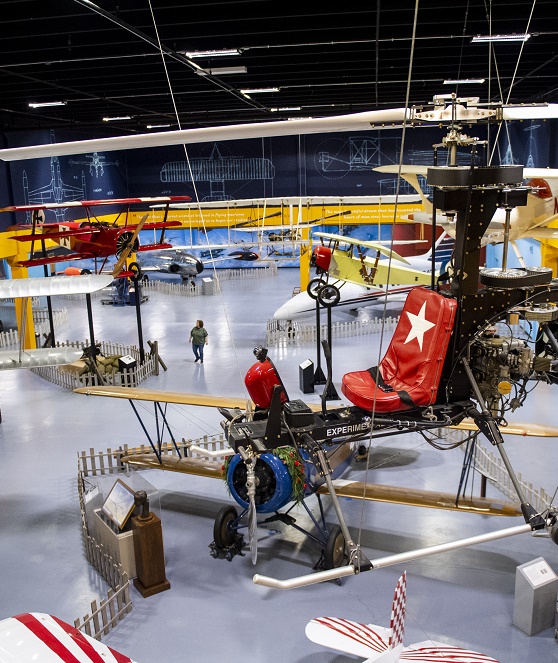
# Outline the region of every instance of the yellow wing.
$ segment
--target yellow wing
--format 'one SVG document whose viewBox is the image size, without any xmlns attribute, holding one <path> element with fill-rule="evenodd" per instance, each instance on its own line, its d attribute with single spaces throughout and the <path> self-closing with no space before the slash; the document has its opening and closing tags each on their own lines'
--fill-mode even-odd
<svg viewBox="0 0 558 663">
<path fill-rule="evenodd" d="M 74 392 L 87 395 L 157 402 L 210 407 L 239 408 L 243 409 L 254 406 L 249 399 L 244 399 L 237 397 L 225 397 L 177 392 L 151 390 L 138 388 L 100 386 L 98 387 L 83 387 L 75 389 Z"/>
</svg>

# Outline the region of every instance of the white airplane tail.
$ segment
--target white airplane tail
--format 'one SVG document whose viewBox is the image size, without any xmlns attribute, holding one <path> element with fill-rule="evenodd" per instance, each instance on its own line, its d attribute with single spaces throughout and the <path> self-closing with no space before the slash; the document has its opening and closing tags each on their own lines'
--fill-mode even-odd
<svg viewBox="0 0 558 663">
<path fill-rule="evenodd" d="M 398 580 L 394 594 L 390 624 L 390 629 L 372 624 L 367 625 L 344 619 L 324 617 L 311 620 L 306 627 L 306 635 L 311 640 L 326 647 L 365 658 L 367 663 L 391 663 L 399 660 L 399 655 L 403 647 L 403 640 L 406 602 L 406 571 Z"/>
<path fill-rule="evenodd" d="M 390 635 L 388 645 L 391 650 L 403 642 L 406 605 L 406 571 L 400 577 L 397 583 L 392 604 L 392 608 L 390 624 Z"/>
</svg>

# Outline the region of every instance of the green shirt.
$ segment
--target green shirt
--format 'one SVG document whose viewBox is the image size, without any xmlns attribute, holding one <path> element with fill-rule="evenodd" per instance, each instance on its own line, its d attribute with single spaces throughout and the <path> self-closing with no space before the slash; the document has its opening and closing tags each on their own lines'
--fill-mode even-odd
<svg viewBox="0 0 558 663">
<path fill-rule="evenodd" d="M 198 345 L 203 345 L 208 334 L 204 327 L 200 328 L 196 326 L 191 331 L 192 343 Z"/>
</svg>

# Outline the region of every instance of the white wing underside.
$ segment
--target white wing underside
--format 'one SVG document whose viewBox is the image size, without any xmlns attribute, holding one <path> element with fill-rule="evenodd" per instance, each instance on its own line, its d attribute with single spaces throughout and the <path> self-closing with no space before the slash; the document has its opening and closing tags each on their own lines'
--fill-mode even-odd
<svg viewBox="0 0 558 663">
<path fill-rule="evenodd" d="M 0 281 L 0 299 L 30 297 L 51 296 L 94 292 L 110 285 L 114 279 L 113 275 L 95 274 L 76 276 L 59 276 L 36 278 L 4 280 Z"/>
<path fill-rule="evenodd" d="M 400 649 L 389 650 L 388 645 L 390 629 L 381 626 L 361 624 L 350 620 L 326 617 L 312 620 L 306 625 L 306 635 L 312 641 L 331 649 L 366 658 L 366 663 L 396 661 L 412 661 L 419 663 L 447 662 L 458 663 L 499 663 L 496 659 L 481 653 L 429 640 L 423 641 Z"/>
<path fill-rule="evenodd" d="M 7 370 L 19 368 L 24 368 L 26 369 L 40 367 L 64 365 L 69 364 L 80 359 L 83 355 L 83 349 L 67 348 L 41 348 L 32 350 L 10 350 L 0 351 L 0 370 Z"/>
</svg>

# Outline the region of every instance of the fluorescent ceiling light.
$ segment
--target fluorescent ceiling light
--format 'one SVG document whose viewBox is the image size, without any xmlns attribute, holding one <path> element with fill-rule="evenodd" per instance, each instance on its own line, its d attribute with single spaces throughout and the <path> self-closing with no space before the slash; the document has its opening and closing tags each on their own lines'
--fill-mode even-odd
<svg viewBox="0 0 558 663">
<path fill-rule="evenodd" d="M 66 105 L 67 102 L 63 101 L 54 101 L 50 102 L 46 102 L 36 103 L 31 102 L 27 105 L 32 108 L 50 107 L 53 106 L 62 106 Z"/>
<path fill-rule="evenodd" d="M 101 118 L 106 122 L 113 121 L 127 120 L 132 119 L 131 116 L 120 116 L 108 117 L 109 116 Z"/>
<path fill-rule="evenodd" d="M 148 129 L 163 128 L 168 128 L 172 125 L 168 124 L 158 124 L 154 125 L 146 125 L 147 130 Z"/>
<path fill-rule="evenodd" d="M 283 111 L 300 111 L 301 109 L 301 107 L 281 107 L 277 108 L 270 108 L 271 113 L 272 112 Z"/>
<path fill-rule="evenodd" d="M 472 38 L 472 43 L 485 42 L 508 42 L 512 41 L 517 42 L 524 42 L 528 40 L 532 35 L 528 33 L 523 34 L 512 34 L 490 35 L 478 35 Z"/>
<path fill-rule="evenodd" d="M 239 74 L 243 74 L 247 73 L 247 68 L 244 66 L 233 66 L 227 67 L 206 68 L 196 72 L 200 75 L 205 75 L 209 74 L 219 76 L 217 75 Z"/>
<path fill-rule="evenodd" d="M 446 79 L 445 81 L 444 79 L 444 84 L 481 84 L 485 82 L 485 79 Z"/>
<path fill-rule="evenodd" d="M 246 89 L 242 89 L 239 91 L 243 94 L 263 93 L 278 92 L 279 92 L 279 88 L 275 87 L 269 87 L 267 88 L 260 88 Z"/>
<path fill-rule="evenodd" d="M 241 51 L 238 49 L 216 49 L 218 50 L 195 51 L 182 51 L 186 56 L 190 58 L 202 58 L 219 57 L 240 55 Z"/>
</svg>

